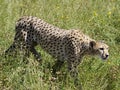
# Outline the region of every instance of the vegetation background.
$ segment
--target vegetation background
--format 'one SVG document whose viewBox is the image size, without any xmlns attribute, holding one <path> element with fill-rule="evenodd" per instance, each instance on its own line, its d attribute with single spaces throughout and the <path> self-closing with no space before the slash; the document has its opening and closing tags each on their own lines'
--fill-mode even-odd
<svg viewBox="0 0 120 90">
<path fill-rule="evenodd" d="M 77 89 L 74 86 L 71 78 L 67 72 L 66 63 L 60 72 L 58 74 L 58 78 L 54 81 L 51 72 L 52 68 L 51 68 L 54 63 L 55 59 L 54 59 L 40 48 L 41 47 L 37 47 L 37 50 L 42 53 L 43 61 L 41 65 L 36 61 L 34 59 L 32 55 L 29 59 L 28 57 L 29 63 L 26 64 L 22 59 L 22 54 L 20 54 L 15 57 L 7 57 L 5 58 L 3 53 L 10 45 L 13 41 L 14 36 L 15 32 L 15 22 L 22 16 L 26 16 L 24 15 L 31 16 L 36 16 L 44 20 L 49 23 L 64 29 L 70 29 L 74 28 L 77 29 L 81 29 L 84 33 L 97 40 L 103 40 L 109 45 L 110 51 L 110 56 L 108 60 L 103 62 L 99 58 L 86 56 L 83 61 L 79 66 L 78 68 L 79 72 L 79 77 L 80 81 L 82 84 L 83 90 L 120 90 L 120 0 L 0 0 L 0 90 L 73 90 Z"/>
</svg>

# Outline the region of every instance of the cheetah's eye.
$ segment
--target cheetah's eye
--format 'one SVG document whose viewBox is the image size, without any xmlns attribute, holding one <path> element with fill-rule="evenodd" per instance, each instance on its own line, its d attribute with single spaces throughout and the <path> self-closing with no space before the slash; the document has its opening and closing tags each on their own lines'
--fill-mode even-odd
<svg viewBox="0 0 120 90">
<path fill-rule="evenodd" d="M 104 48 L 99 48 L 100 50 L 104 50 Z"/>
</svg>

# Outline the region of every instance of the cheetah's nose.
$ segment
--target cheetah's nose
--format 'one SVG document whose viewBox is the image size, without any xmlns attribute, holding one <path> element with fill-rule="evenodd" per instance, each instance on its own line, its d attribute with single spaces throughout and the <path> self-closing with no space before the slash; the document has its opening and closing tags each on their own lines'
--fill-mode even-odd
<svg viewBox="0 0 120 90">
<path fill-rule="evenodd" d="M 105 56 L 104 54 L 103 60 L 106 60 L 107 59 L 109 55 L 107 53 Z"/>
<path fill-rule="evenodd" d="M 109 55 L 107 53 L 106 57 L 107 59 Z"/>
</svg>

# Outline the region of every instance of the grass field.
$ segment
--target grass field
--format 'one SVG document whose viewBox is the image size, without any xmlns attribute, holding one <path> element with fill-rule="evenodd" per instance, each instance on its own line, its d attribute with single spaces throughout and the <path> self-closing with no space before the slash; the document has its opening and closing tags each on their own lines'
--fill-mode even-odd
<svg viewBox="0 0 120 90">
<path fill-rule="evenodd" d="M 71 29 L 73 28 L 77 29 L 81 29 L 84 33 L 97 40 L 103 40 L 109 45 L 110 49 L 110 56 L 108 60 L 104 62 L 100 59 L 96 57 L 94 57 L 86 56 L 83 61 L 79 66 L 78 68 L 79 72 L 79 79 L 82 84 L 83 90 L 120 90 L 120 0 L 0 0 L 0 90 L 74 90 L 76 89 L 73 83 L 72 79 L 67 72 L 66 63 L 64 66 L 61 70 L 60 73 L 55 81 L 52 81 L 51 68 L 54 63 L 55 59 L 54 59 L 40 48 L 41 47 L 36 47 L 39 52 L 41 52 L 43 59 L 42 65 L 41 65 L 36 61 L 34 59 L 32 55 L 29 59 L 28 57 L 29 63 L 26 64 L 22 59 L 22 54 L 20 54 L 15 57 L 7 57 L 5 58 L 3 53 L 10 45 L 13 41 L 14 36 L 15 32 L 15 22 L 22 16 L 26 15 L 30 16 L 30 15 L 39 17 L 39 18 L 43 19 L 47 22 L 57 26 L 61 28 L 67 29 Z"/>
</svg>

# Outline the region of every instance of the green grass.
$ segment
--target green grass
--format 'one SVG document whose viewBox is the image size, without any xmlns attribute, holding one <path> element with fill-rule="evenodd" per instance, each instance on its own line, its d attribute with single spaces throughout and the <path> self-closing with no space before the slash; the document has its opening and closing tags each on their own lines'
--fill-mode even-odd
<svg viewBox="0 0 120 90">
<path fill-rule="evenodd" d="M 75 86 L 73 84 L 72 78 L 67 74 L 66 63 L 64 66 L 60 72 L 61 72 L 58 79 L 54 81 L 51 80 L 52 77 L 51 72 L 51 68 L 54 63 L 55 59 L 54 59 L 38 47 L 37 48 L 38 51 L 41 51 L 43 59 L 42 65 L 41 65 L 36 61 L 34 59 L 32 55 L 29 59 L 28 57 L 29 62 L 27 65 L 22 59 L 22 55 L 20 54 L 16 56 L 18 57 L 9 57 L 5 58 L 3 54 L 3 53 L 10 45 L 13 41 L 14 36 L 15 32 L 14 27 L 15 29 L 15 23 L 21 16 L 26 15 L 30 16 L 28 15 L 36 16 L 40 18 L 45 20 L 47 22 L 57 26 L 61 28 L 67 29 L 71 29 L 73 28 L 77 29 L 81 29 L 84 33 L 97 40 L 103 40 L 109 45 L 110 49 L 110 56 L 108 60 L 109 61 L 104 62 L 99 59 L 100 58 L 94 57 L 86 56 L 83 61 L 79 66 L 78 68 L 79 72 L 79 78 L 82 84 L 83 90 L 120 90 L 120 1 L 118 0 L 0 0 L 0 90 L 75 90 Z"/>
</svg>

